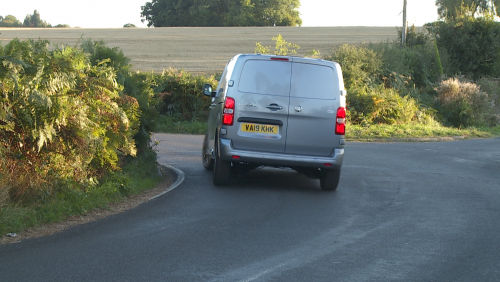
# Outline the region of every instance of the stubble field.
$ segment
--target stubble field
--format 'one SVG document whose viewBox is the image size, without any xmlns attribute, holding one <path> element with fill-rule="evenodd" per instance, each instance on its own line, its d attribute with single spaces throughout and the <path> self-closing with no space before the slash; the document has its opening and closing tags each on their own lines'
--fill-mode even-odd
<svg viewBox="0 0 500 282">
<path fill-rule="evenodd" d="M 198 73 L 208 73 L 221 72 L 228 59 L 239 53 L 254 53 L 255 42 L 261 42 L 266 45 L 273 45 L 271 37 L 281 34 L 288 41 L 300 45 L 299 55 L 309 55 L 313 49 L 319 50 L 322 55 L 330 54 L 334 47 L 346 43 L 365 43 L 391 41 L 397 39 L 396 27 L 228 27 L 177 27 L 175 28 L 161 28 L 103 29 L 82 29 L 78 28 L 60 29 L 32 29 L 6 28 L 0 29 L 0 43 L 4 45 L 14 38 L 25 39 L 47 39 L 54 45 L 66 45 L 73 46 L 78 45 L 81 39 L 103 40 L 111 47 L 118 47 L 122 49 L 126 56 L 130 58 L 134 70 L 158 72 L 171 67 Z"/>
</svg>

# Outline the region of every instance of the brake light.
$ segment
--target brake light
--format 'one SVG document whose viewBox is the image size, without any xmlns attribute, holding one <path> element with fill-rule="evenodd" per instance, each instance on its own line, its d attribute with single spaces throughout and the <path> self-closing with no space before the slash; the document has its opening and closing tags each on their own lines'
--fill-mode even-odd
<svg viewBox="0 0 500 282">
<path fill-rule="evenodd" d="M 272 57 L 269 59 L 279 61 L 289 61 L 289 60 L 288 58 L 278 57 Z"/>
<path fill-rule="evenodd" d="M 235 100 L 234 99 L 230 97 L 226 97 L 225 104 L 224 102 L 223 117 L 223 124 L 226 125 L 233 125 L 234 119 Z"/>
<path fill-rule="evenodd" d="M 339 107 L 337 111 L 336 119 L 336 123 L 335 132 L 337 135 L 345 135 L 345 129 L 346 113 L 346 109 L 343 107 Z"/>
</svg>

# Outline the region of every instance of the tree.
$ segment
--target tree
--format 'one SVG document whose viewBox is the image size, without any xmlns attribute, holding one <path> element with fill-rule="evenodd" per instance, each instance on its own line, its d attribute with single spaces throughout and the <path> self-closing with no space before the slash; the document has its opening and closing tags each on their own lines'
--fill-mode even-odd
<svg viewBox="0 0 500 282">
<path fill-rule="evenodd" d="M 25 27 L 51 27 L 51 25 L 41 19 L 39 12 L 36 10 L 35 9 L 33 15 L 27 15 L 24 20 L 23 25 Z"/>
<path fill-rule="evenodd" d="M 457 20 L 464 17 L 469 18 L 476 16 L 482 15 L 493 14 L 493 15 L 498 14 L 500 6 L 500 0 L 436 0 L 436 5 L 438 8 L 438 13 L 441 19 L 450 20 Z"/>
<path fill-rule="evenodd" d="M 300 4 L 300 0 L 153 0 L 143 5 L 141 14 L 143 21 L 147 21 L 149 26 L 161 27 L 162 26 L 271 26 L 275 25 L 282 26 L 290 26 L 301 25 L 302 22 L 298 10 Z"/>
<path fill-rule="evenodd" d="M 11 15 L 7 15 L 5 18 L 1 17 L 0 18 L 0 27 L 19 27 L 23 25 L 21 23 L 15 16 Z"/>
<path fill-rule="evenodd" d="M 257 20 L 255 25 L 276 26 L 296 26 L 302 24 L 299 14 L 298 10 L 297 10 L 300 5 L 300 0 L 261 0 L 259 1 L 255 1 L 255 12 L 257 16 Z"/>
<path fill-rule="evenodd" d="M 437 44 L 440 50 L 444 50 L 446 55 L 443 65 L 447 73 L 455 75 L 457 74 L 464 75 L 470 78 L 477 79 L 484 76 L 491 76 L 498 77 L 500 74 L 500 24 L 494 20 L 494 16 L 498 14 L 498 8 L 500 8 L 500 0 L 437 0 L 436 3 L 440 17 L 446 21 L 430 23 L 426 25 L 427 30 L 435 36 Z"/>
<path fill-rule="evenodd" d="M 448 74 L 459 74 L 476 79 L 485 76 L 499 77 L 500 73 L 500 23 L 487 18 L 473 18 L 455 22 L 437 22 L 425 25 L 429 32 L 435 36 L 440 50 L 445 50 L 447 55 L 446 68 Z"/>
<path fill-rule="evenodd" d="M 273 46 L 264 46 L 261 42 L 257 42 L 256 44 L 255 53 L 260 54 L 272 54 L 284 56 L 297 54 L 297 50 L 301 48 L 300 47 L 299 45 L 291 42 L 287 42 L 283 37 L 281 34 L 279 34 L 271 39 L 275 42 L 275 46 L 273 52 L 272 50 Z M 316 50 L 315 50 L 313 51 L 320 52 Z"/>
</svg>

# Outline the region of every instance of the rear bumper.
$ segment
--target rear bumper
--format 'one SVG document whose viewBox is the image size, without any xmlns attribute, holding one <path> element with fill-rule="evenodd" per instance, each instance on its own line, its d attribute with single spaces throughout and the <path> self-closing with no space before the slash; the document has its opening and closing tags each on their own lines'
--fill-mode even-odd
<svg viewBox="0 0 500 282">
<path fill-rule="evenodd" d="M 221 159 L 226 160 L 253 163 L 263 165 L 265 165 L 295 167 L 304 167 L 332 169 L 341 167 L 343 161 L 344 149 L 335 149 L 333 155 L 328 157 L 310 156 L 296 155 L 280 153 L 271 153 L 252 151 L 240 150 L 234 149 L 231 145 L 231 140 L 227 139 L 220 139 L 220 147 Z M 233 159 L 233 156 L 238 156 L 238 159 Z"/>
</svg>

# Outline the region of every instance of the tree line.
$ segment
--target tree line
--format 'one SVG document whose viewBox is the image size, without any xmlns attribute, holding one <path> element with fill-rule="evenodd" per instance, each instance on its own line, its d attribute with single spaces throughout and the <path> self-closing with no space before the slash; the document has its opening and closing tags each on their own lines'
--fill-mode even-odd
<svg viewBox="0 0 500 282">
<path fill-rule="evenodd" d="M 500 23 L 494 19 L 499 15 L 500 8 L 500 0 L 436 0 L 440 21 L 426 24 L 425 27 L 428 32 L 435 40 L 444 60 L 448 62 L 445 68 L 445 72 L 461 75 L 472 78 L 474 80 L 487 76 L 496 77 L 500 76 Z"/>
<path fill-rule="evenodd" d="M 440 18 L 448 21 L 453 20 L 451 21 L 457 20 L 468 17 L 474 17 L 490 15 L 498 15 L 500 11 L 500 0 L 436 0 L 436 5 L 438 9 L 438 14 Z"/>
<path fill-rule="evenodd" d="M 40 13 L 36 10 L 34 10 L 33 14 L 29 15 L 27 15 L 22 23 L 16 17 L 12 15 L 8 15 L 4 17 L 0 15 L 0 27 L 27 27 L 42 28 L 53 27 L 53 26 L 45 21 L 41 19 Z M 63 24 L 59 24 L 55 26 L 54 27 L 70 27 L 67 25 Z"/>
<path fill-rule="evenodd" d="M 298 9 L 300 5 L 300 0 L 153 0 L 143 5 L 141 14 L 143 21 L 147 21 L 148 27 L 183 26 L 300 26 L 302 23 Z"/>
</svg>

